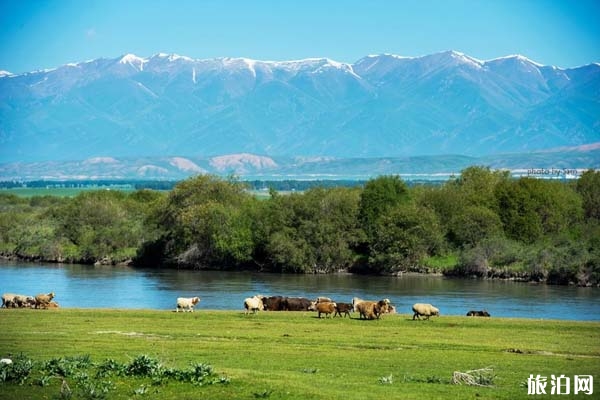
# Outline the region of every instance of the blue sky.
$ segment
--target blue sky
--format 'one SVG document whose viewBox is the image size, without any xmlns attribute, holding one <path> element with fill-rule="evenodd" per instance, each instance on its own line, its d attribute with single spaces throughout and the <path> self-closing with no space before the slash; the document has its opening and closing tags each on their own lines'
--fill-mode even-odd
<svg viewBox="0 0 600 400">
<path fill-rule="evenodd" d="M 406 56 L 417 56 L 453 49 L 483 60 L 514 54 L 522 54 L 539 63 L 564 67 L 572 67 L 600 61 L 600 0 L 425 0 L 419 1 L 343 0 L 262 1 L 238 0 L 0 0 L 0 69 L 19 73 L 102 57 L 114 58 L 129 52 L 145 57 L 161 52 L 184 55 L 194 58 L 245 57 L 263 60 L 280 60 L 325 57 L 344 62 L 353 62 L 368 54 L 391 53 Z"/>
</svg>

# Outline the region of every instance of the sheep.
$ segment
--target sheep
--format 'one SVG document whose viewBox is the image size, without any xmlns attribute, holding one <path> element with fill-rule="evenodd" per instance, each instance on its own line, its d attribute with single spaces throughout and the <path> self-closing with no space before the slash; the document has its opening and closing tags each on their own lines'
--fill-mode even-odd
<svg viewBox="0 0 600 400">
<path fill-rule="evenodd" d="M 358 310 L 360 319 L 370 319 L 368 320 L 375 319 L 379 319 L 381 312 L 381 302 L 367 301 L 363 301 L 354 306 Z"/>
<path fill-rule="evenodd" d="M 177 313 L 180 309 L 184 312 L 189 311 L 189 312 L 193 312 L 194 310 L 194 306 L 198 304 L 200 302 L 200 298 L 199 297 L 195 297 L 189 298 L 180 297 L 178 298 L 177 299 L 176 306 L 176 310 L 175 310 Z"/>
<path fill-rule="evenodd" d="M 35 308 L 47 308 L 50 302 L 55 296 L 54 292 L 50 292 L 52 293 L 44 294 L 39 294 L 35 296 Z"/>
<path fill-rule="evenodd" d="M 1 307 L 9 308 L 14 307 L 15 303 L 14 304 L 14 299 L 17 295 L 16 294 L 8 293 L 4 293 L 2 296 L 2 305 Z"/>
<path fill-rule="evenodd" d="M 355 312 L 358 312 L 358 305 L 359 303 L 366 301 L 362 299 L 357 297 L 354 297 L 352 301 L 352 304 Z"/>
<path fill-rule="evenodd" d="M 379 313 L 388 313 L 390 309 L 390 305 L 391 303 L 389 299 L 385 298 L 377 302 L 379 304 L 380 308 Z M 366 301 L 357 297 L 353 297 L 352 304 L 355 312 L 360 312 L 358 305 L 361 303 Z"/>
<path fill-rule="evenodd" d="M 316 298 L 315 303 L 324 302 L 333 302 L 333 300 L 332 299 L 328 297 L 324 297 L 320 296 L 321 297 L 317 297 L 317 300 Z"/>
<path fill-rule="evenodd" d="M 35 298 L 31 296 L 21 295 L 15 295 L 13 301 L 13 302 L 15 306 L 20 308 L 22 307 L 26 307 L 30 308 L 35 306 L 36 302 L 35 303 Z"/>
<path fill-rule="evenodd" d="M 256 295 L 250 298 L 246 298 L 244 301 L 245 314 L 248 314 L 251 310 L 253 314 L 257 314 L 255 313 L 260 310 L 264 310 L 264 305 L 263 301 L 264 297 Z"/>
<path fill-rule="evenodd" d="M 59 303 L 58 303 L 54 301 L 50 301 L 47 306 L 49 307 L 47 308 L 59 308 Z"/>
<path fill-rule="evenodd" d="M 344 313 L 343 317 L 348 316 L 350 316 L 350 313 L 355 310 L 354 309 L 353 304 L 349 303 L 336 303 L 336 311 L 334 314 L 334 318 L 337 314 L 338 315 L 342 318 L 342 313 Z"/>
<path fill-rule="evenodd" d="M 413 313 L 414 311 L 413 320 L 416 318 L 420 320 L 420 316 L 425 316 L 426 318 L 424 319 L 429 319 L 431 315 L 435 315 L 439 316 L 440 314 L 439 309 L 430 304 L 421 303 L 417 303 L 412 306 Z"/>
<path fill-rule="evenodd" d="M 326 318 L 336 311 L 337 306 L 335 302 L 323 301 L 319 301 L 321 302 L 312 302 L 308 309 L 310 311 L 317 311 L 318 313 L 318 318 L 321 318 L 321 314 L 324 313 Z"/>
</svg>

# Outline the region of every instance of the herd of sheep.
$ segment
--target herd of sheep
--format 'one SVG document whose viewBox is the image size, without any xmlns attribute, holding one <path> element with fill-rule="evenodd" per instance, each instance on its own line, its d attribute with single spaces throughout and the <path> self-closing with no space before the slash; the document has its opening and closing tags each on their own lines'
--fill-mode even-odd
<svg viewBox="0 0 600 400">
<path fill-rule="evenodd" d="M 244 300 L 245 314 L 255 314 L 259 311 L 316 311 L 319 319 L 323 315 L 327 318 L 350 316 L 351 312 L 359 313 L 359 318 L 368 320 L 379 319 L 382 314 L 391 314 L 396 313 L 396 309 L 389 299 L 382 299 L 378 301 L 369 301 L 354 297 L 351 303 L 336 302 L 327 297 L 319 297 L 313 301 L 300 297 L 269 296 L 255 295 Z M 52 292 L 47 294 L 40 294 L 33 296 L 6 293 L 2 295 L 2 308 L 34 308 L 39 309 L 56 308 L 60 305 L 52 300 L 56 295 Z M 440 312 L 438 308 L 430 304 L 424 303 L 417 303 L 412 306 L 413 320 L 422 317 L 428 319 L 432 316 L 439 316 Z M 175 311 L 193 312 L 195 306 L 201 301 L 200 297 L 178 297 Z M 480 311 L 472 310 L 467 313 L 467 316 L 491 317 L 489 313 L 484 310 Z"/>
<path fill-rule="evenodd" d="M 319 319 L 323 314 L 325 318 L 338 316 L 342 317 L 349 316 L 351 312 L 359 313 L 359 319 L 379 319 L 382 314 L 391 314 L 396 313 L 396 309 L 389 299 L 382 299 L 378 301 L 369 301 L 354 297 L 351 303 L 336 302 L 327 297 L 319 297 L 313 301 L 306 298 L 298 297 L 269 296 L 256 295 L 245 299 L 243 304 L 246 314 L 255 314 L 259 311 L 316 311 Z M 417 303 L 412 306 L 413 320 L 423 318 L 428 319 L 432 316 L 439 316 L 440 312 L 438 308 L 430 304 L 424 303 Z M 193 312 L 194 306 L 200 302 L 200 297 L 185 298 L 177 298 L 176 311 L 180 310 Z M 491 315 L 486 311 L 472 311 L 467 312 L 467 316 L 481 316 L 488 317 Z"/>
<path fill-rule="evenodd" d="M 2 296 L 2 307 L 9 308 L 34 308 L 39 309 L 58 308 L 59 304 L 52 300 L 55 296 L 54 292 L 46 294 L 39 294 L 35 296 L 24 295 L 8 293 L 4 293 Z"/>
</svg>

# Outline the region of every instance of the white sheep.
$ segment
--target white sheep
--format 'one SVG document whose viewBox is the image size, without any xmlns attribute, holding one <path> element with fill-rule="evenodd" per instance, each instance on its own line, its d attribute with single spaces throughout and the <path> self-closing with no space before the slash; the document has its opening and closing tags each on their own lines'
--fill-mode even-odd
<svg viewBox="0 0 600 400">
<path fill-rule="evenodd" d="M 255 315 L 258 310 L 264 310 L 263 296 L 252 296 L 254 297 L 244 299 L 244 302 L 245 314 L 248 314 L 251 310 Z"/>
<path fill-rule="evenodd" d="M 178 312 L 180 308 L 181 309 L 185 312 L 187 311 L 192 312 L 194 311 L 194 306 L 200 302 L 200 298 L 198 297 L 187 298 L 179 297 L 178 299 L 177 297 L 176 308 L 176 312 Z"/>
<path fill-rule="evenodd" d="M 14 300 L 17 295 L 16 294 L 8 293 L 4 293 L 2 296 L 2 307 L 8 308 L 10 307 L 14 307 Z"/>
<path fill-rule="evenodd" d="M 413 313 L 414 311 L 413 320 L 416 318 L 419 319 L 420 316 L 425 316 L 428 320 L 430 316 L 435 315 L 439 317 L 440 313 L 439 309 L 430 304 L 422 303 L 417 303 L 412 306 Z"/>
</svg>

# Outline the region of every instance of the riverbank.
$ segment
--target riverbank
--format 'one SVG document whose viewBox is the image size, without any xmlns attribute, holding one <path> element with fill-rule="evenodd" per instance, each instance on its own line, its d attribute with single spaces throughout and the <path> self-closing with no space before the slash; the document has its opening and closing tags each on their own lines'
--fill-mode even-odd
<svg viewBox="0 0 600 400">
<path fill-rule="evenodd" d="M 307 274 L 344 275 L 351 274 L 363 276 L 388 276 L 392 277 L 413 276 L 442 276 L 460 279 L 477 279 L 503 281 L 511 281 L 529 283 L 567 286 L 590 287 L 600 287 L 600 280 L 591 277 L 591 273 L 574 275 L 570 271 L 566 271 L 562 274 L 551 271 L 540 270 L 532 272 L 508 268 L 489 268 L 480 270 L 469 269 L 455 264 L 438 266 L 425 265 L 388 273 L 377 273 L 361 271 L 353 272 L 348 269 L 342 269 L 332 272 L 324 272 L 302 273 Z M 108 266 L 131 267 L 143 270 L 145 267 L 136 263 L 131 257 L 123 260 L 114 260 L 106 258 L 99 260 L 92 260 L 88 262 L 84 260 L 69 260 L 53 258 L 48 259 L 37 256 L 23 256 L 11 254 L 0 253 L 0 260 L 40 264 L 44 263 L 62 265 Z M 273 273 L 269 271 L 263 271 L 253 268 L 238 269 L 237 272 L 244 271 L 258 273 Z M 228 269 L 206 267 L 201 270 L 216 271 L 231 271 Z M 171 267 L 172 270 L 195 270 L 190 268 L 177 268 Z M 289 273 L 294 275 L 297 273 Z"/>
<path fill-rule="evenodd" d="M 0 338 L 0 356 L 5 357 L 22 353 L 37 363 L 55 358 L 88 355 L 96 364 L 111 359 L 118 363 L 129 363 L 141 354 L 160 361 L 166 368 L 185 369 L 193 362 L 210 364 L 218 376 L 227 378 L 228 384 L 198 386 L 182 382 L 153 382 L 151 378 L 109 376 L 114 386 L 106 398 L 125 399 L 133 397 L 136 390 L 146 387 L 152 398 L 162 399 L 203 398 L 220 399 L 239 398 L 334 399 L 401 398 L 460 399 L 464 398 L 501 399 L 527 398 L 527 380 L 531 374 L 546 376 L 563 374 L 573 379 L 574 375 L 593 375 L 596 382 L 600 380 L 600 344 L 595 338 L 600 327 L 598 322 L 551 321 L 499 318 L 440 317 L 427 321 L 413 321 L 409 314 L 387 315 L 380 320 L 366 321 L 353 318 L 317 319 L 315 313 L 261 312 L 256 315 L 245 315 L 240 311 L 214 311 L 198 310 L 193 313 L 175 313 L 171 311 L 98 309 L 20 310 L 1 310 L 0 315 L 4 331 Z M 23 385 L 0 383 L 0 397 L 37 399 L 58 397 L 63 379 L 50 378 L 45 386 L 39 385 L 40 371 L 34 367 L 31 377 Z M 489 387 L 452 384 L 453 373 L 491 367 L 494 373 Z M 73 377 L 64 379 L 70 386 L 75 386 Z"/>
</svg>

